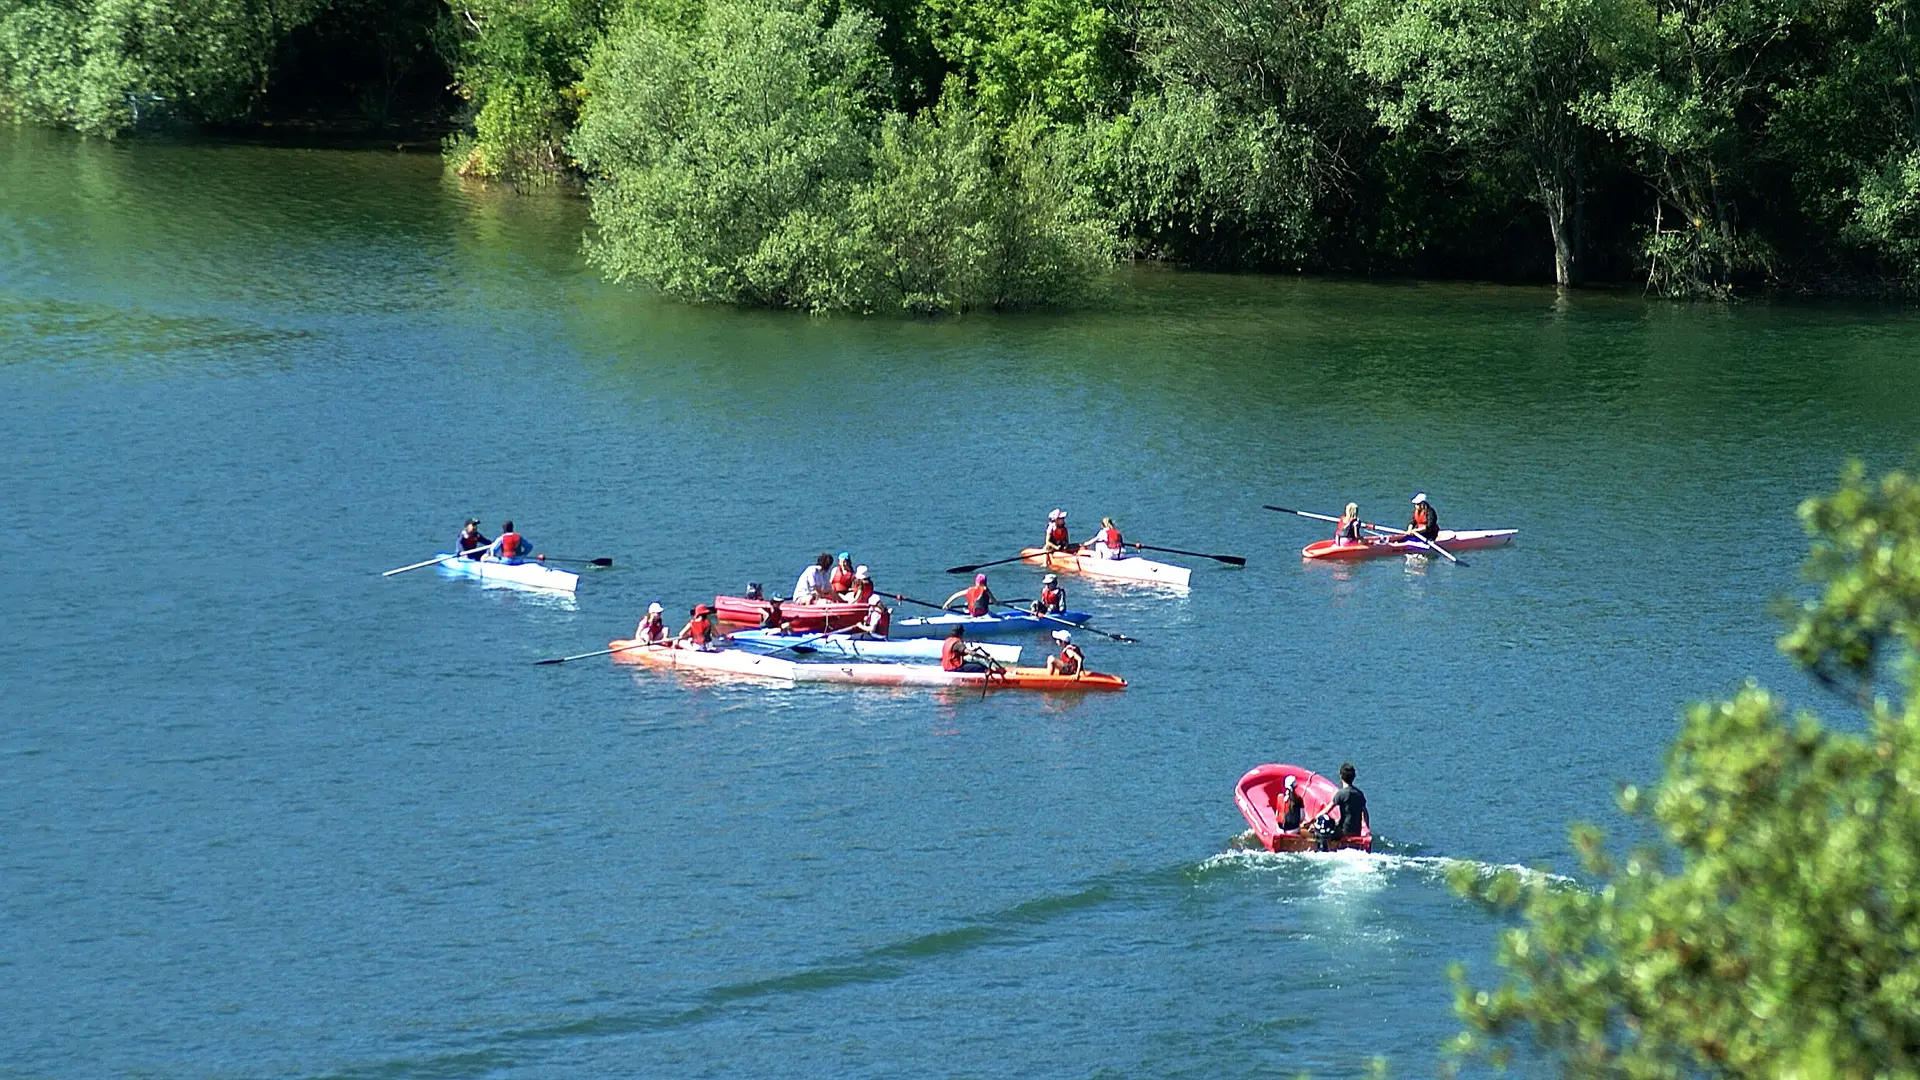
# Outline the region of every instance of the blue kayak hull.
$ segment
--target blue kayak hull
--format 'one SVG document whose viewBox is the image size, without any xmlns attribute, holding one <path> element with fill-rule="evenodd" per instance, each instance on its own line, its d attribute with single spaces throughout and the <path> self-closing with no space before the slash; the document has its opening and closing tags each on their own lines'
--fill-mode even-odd
<svg viewBox="0 0 1920 1080">
<path fill-rule="evenodd" d="M 899 638 L 926 637 L 945 637 L 955 625 L 963 625 L 967 636 L 985 638 L 1004 635 L 1036 633 L 1059 629 L 1071 629 L 1088 621 L 1092 615 L 1084 612 L 1069 611 L 1047 616 L 1013 613 L 1002 615 L 970 616 L 959 614 L 938 615 L 927 618 L 895 619 L 891 627 L 891 636 Z"/>
</svg>

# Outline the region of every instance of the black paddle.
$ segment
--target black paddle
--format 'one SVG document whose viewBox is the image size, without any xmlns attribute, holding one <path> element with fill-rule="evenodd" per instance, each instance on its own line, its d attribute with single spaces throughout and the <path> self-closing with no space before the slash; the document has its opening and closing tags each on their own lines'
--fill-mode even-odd
<svg viewBox="0 0 1920 1080">
<path fill-rule="evenodd" d="M 988 567 L 1023 561 L 1027 556 L 1023 554 L 984 563 L 958 566 L 948 568 L 945 572 L 951 574 L 970 573 Z"/>
<path fill-rule="evenodd" d="M 1245 566 L 1247 561 L 1245 557 L 1211 554 L 1153 546 L 1136 543 L 1128 543 L 1124 546 L 1142 550 L 1169 553 L 1209 559 L 1236 566 Z"/>
<path fill-rule="evenodd" d="M 598 567 L 612 567 L 614 560 L 609 557 L 591 558 L 547 555 L 540 557 L 546 561 L 589 564 Z"/>
<path fill-rule="evenodd" d="M 1050 614 L 1038 613 L 1000 601 L 1000 606 L 1021 614 L 1055 623 L 1068 630 L 1084 630 L 1123 643 L 1137 643 L 1137 639 L 1124 635 L 1106 631 L 1081 624 L 1077 625 L 1069 621 Z"/>
</svg>

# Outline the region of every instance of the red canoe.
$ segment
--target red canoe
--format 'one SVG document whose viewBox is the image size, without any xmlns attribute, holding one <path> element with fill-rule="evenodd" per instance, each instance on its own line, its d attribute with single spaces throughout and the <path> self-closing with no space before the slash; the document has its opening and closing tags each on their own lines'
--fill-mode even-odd
<svg viewBox="0 0 1920 1080">
<path fill-rule="evenodd" d="M 1334 540 L 1323 540 L 1307 545 L 1303 550 L 1303 558 L 1310 560 L 1354 560 L 1393 555 L 1433 555 L 1432 550 L 1422 543 L 1402 541 L 1385 537 L 1371 537 L 1363 542 L 1342 544 Z M 1441 530 L 1436 542 L 1449 552 L 1503 546 L 1510 543 L 1518 529 L 1463 531 Z"/>
<path fill-rule="evenodd" d="M 868 605 L 857 603 L 803 604 L 783 602 L 781 606 L 782 619 L 798 631 L 821 631 L 829 629 L 846 629 L 858 624 L 866 615 Z M 757 601 L 735 596 L 715 596 L 714 606 L 722 622 L 745 625 L 758 626 L 770 605 L 765 601 Z"/>
<path fill-rule="evenodd" d="M 1290 833 L 1279 829 L 1275 801 L 1283 791 L 1286 777 L 1293 776 L 1304 805 L 1303 822 L 1310 822 L 1329 806 L 1338 789 L 1338 783 L 1305 769 L 1287 764 L 1263 764 L 1249 771 L 1237 783 L 1235 795 L 1236 804 L 1267 851 L 1299 852 L 1316 850 L 1316 839 L 1308 827 Z M 1335 847 L 1372 851 L 1371 823 L 1363 823 L 1361 835 L 1336 841 Z"/>
</svg>

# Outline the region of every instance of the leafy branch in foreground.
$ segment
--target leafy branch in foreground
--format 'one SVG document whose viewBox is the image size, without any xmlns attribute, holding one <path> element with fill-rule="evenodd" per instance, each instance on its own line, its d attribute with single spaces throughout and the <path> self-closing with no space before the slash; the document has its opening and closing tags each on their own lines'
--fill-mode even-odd
<svg viewBox="0 0 1920 1080">
<path fill-rule="evenodd" d="M 1455 966 L 1456 1008 L 1465 1025 L 1452 1047 L 1456 1059 L 1506 1064 L 1525 1042 L 1549 1050 L 1568 1076 L 1642 1078 L 1709 1075 L 1838 1078 L 1920 1077 L 1920 699 L 1912 691 L 1920 616 L 1920 483 L 1899 471 L 1872 482 L 1854 465 L 1836 492 L 1800 507 L 1814 544 L 1807 571 L 1822 595 L 1802 608 L 1781 646 L 1804 667 L 1867 693 L 1883 675 L 1899 684 L 1903 701 L 1872 700 L 1860 732 L 1830 730 L 1808 713 L 1791 718 L 1777 697 L 1751 684 L 1728 701 L 1691 707 L 1667 758 L 1665 776 L 1650 793 L 1624 789 L 1620 806 L 1651 825 L 1661 841 L 1613 856 L 1598 829 L 1577 826 L 1572 837 L 1596 889 L 1566 889 L 1508 874 L 1455 887 L 1520 920 L 1501 937 L 1496 955 L 1507 975 L 1495 988 L 1475 988 Z"/>
</svg>

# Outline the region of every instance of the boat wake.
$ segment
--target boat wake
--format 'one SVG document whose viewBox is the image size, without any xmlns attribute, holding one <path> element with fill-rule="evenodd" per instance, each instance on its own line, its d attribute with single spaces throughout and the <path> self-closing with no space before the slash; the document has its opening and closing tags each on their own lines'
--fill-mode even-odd
<svg viewBox="0 0 1920 1080">
<path fill-rule="evenodd" d="M 1279 853 L 1240 846 L 1251 834 L 1238 836 L 1228 850 L 1214 855 L 1201 862 L 1196 869 L 1201 875 L 1269 869 L 1314 867 L 1324 869 L 1333 881 L 1357 882 L 1370 877 L 1381 879 L 1376 885 L 1397 874 L 1410 874 L 1444 884 L 1457 867 L 1470 867 L 1481 879 L 1512 872 L 1527 881 L 1542 880 L 1555 886 L 1580 886 L 1575 878 L 1517 864 L 1495 864 L 1451 857 L 1404 854 L 1388 851 L 1345 850 L 1334 852 Z M 1381 847 L 1392 847 L 1387 841 L 1376 841 Z"/>
</svg>

